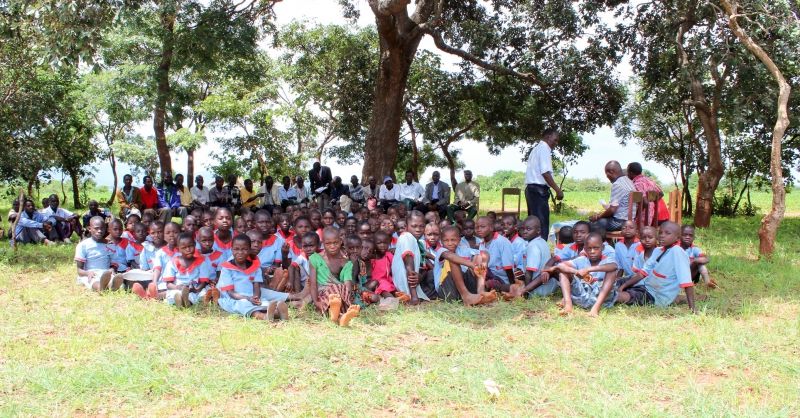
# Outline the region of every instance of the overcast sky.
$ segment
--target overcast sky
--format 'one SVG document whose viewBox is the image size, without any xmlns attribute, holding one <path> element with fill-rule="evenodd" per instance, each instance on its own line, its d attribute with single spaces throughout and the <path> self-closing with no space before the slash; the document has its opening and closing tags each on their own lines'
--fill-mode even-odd
<svg viewBox="0 0 800 418">
<path fill-rule="evenodd" d="M 610 127 L 603 127 L 592 133 L 584 134 L 583 138 L 589 149 L 577 163 L 569 169 L 569 176 L 579 178 L 604 178 L 603 167 L 608 160 L 617 159 L 624 165 L 632 161 L 640 161 L 646 169 L 653 172 L 664 182 L 672 182 L 672 176 L 666 167 L 644 160 L 640 146 L 630 143 L 623 147 Z M 328 24 L 347 24 L 343 18 L 337 0 L 285 0 L 275 6 L 278 25 L 285 25 L 294 20 L 305 20 L 313 23 Z M 473 141 L 461 141 L 458 147 L 462 150 L 461 159 L 475 175 L 489 175 L 499 170 L 513 170 L 524 171 L 525 165 L 521 158 L 518 146 L 509 147 L 498 155 L 487 158 L 488 150 L 483 144 Z M 195 172 L 208 178 L 210 174 L 208 167 L 214 164 L 209 152 L 218 146 L 212 139 L 195 153 Z M 349 166 L 338 164 L 335 160 L 324 158 L 323 164 L 330 166 L 334 174 L 348 179 L 351 174 L 361 175 L 361 165 Z M 365 0 L 356 1 L 362 14 L 357 25 L 363 26 L 374 25 L 374 18 Z M 103 185 L 111 185 L 112 181 L 111 173 L 107 163 L 103 162 L 96 165 L 97 171 L 96 180 Z M 176 173 L 185 172 L 186 158 L 184 153 L 172 152 L 173 169 Z M 152 136 L 152 121 L 147 121 L 138 129 L 144 136 Z M 430 39 L 426 38 L 421 44 L 421 48 L 438 52 Z M 629 78 L 630 72 L 627 66 L 622 66 L 619 70 L 619 76 L 624 79 Z M 420 181 L 427 182 L 435 168 L 429 168 L 421 177 Z M 442 60 L 446 63 L 455 62 L 455 58 L 445 55 Z M 126 170 L 124 164 L 119 170 L 120 178 Z M 456 176 L 459 180 L 463 178 L 460 173 Z"/>
</svg>

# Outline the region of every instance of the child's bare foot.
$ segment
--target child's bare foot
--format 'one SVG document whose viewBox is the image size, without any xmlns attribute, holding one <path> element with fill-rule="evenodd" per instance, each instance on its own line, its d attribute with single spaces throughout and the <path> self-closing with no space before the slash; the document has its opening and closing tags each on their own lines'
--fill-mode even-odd
<svg viewBox="0 0 800 418">
<path fill-rule="evenodd" d="M 573 308 L 571 304 L 570 304 L 563 306 L 559 311 L 559 315 L 564 316 L 568 316 L 572 314 L 573 312 Z"/>
<path fill-rule="evenodd" d="M 181 293 L 180 295 L 183 302 L 183 307 L 189 307 L 193 305 L 189 299 L 190 289 L 189 287 L 186 287 L 182 288 Z"/>
<path fill-rule="evenodd" d="M 706 286 L 711 289 L 716 289 L 719 287 L 717 283 L 713 278 L 709 278 L 706 282 Z"/>
<path fill-rule="evenodd" d="M 341 316 L 339 321 L 339 325 L 344 327 L 348 326 L 352 319 L 359 315 L 360 311 L 360 306 L 353 303 L 349 308 L 345 314 Z"/>
<path fill-rule="evenodd" d="M 410 301 L 411 297 L 403 292 L 399 291 L 398 291 L 396 292 L 395 293 L 395 297 L 402 303 L 406 303 Z"/>
<path fill-rule="evenodd" d="M 266 318 L 271 321 L 275 319 L 276 314 L 277 310 L 277 303 L 273 302 L 269 302 L 268 308 L 267 309 Z"/>
<path fill-rule="evenodd" d="M 480 304 L 482 299 L 481 295 L 469 293 L 465 296 L 462 297 L 462 300 L 465 306 L 471 306 Z"/>
<path fill-rule="evenodd" d="M 122 285 L 124 281 L 123 275 L 118 273 L 114 274 L 110 284 L 110 290 L 115 291 L 119 290 Z"/>
<path fill-rule="evenodd" d="M 565 306 L 565 302 L 564 299 L 560 300 L 561 301 L 556 302 L 556 306 L 559 308 L 563 308 Z"/>
<path fill-rule="evenodd" d="M 364 303 L 369 304 L 374 303 L 374 296 L 378 296 L 373 293 L 368 291 L 362 291 L 361 294 L 361 298 Z"/>
<path fill-rule="evenodd" d="M 102 291 L 107 290 L 111 281 L 112 277 L 112 273 L 110 270 L 106 270 L 101 274 L 99 284 L 99 290 Z"/>
<path fill-rule="evenodd" d="M 143 299 L 147 298 L 147 294 L 143 286 L 139 283 L 134 283 L 131 287 L 131 291 L 142 299 Z"/>
<path fill-rule="evenodd" d="M 504 301 L 509 301 L 522 296 L 522 289 L 524 288 L 524 284 L 520 282 L 516 282 L 510 286 L 509 292 L 502 292 Z"/>
<path fill-rule="evenodd" d="M 178 308 L 182 308 L 186 305 L 184 305 L 184 300 L 182 294 L 183 293 L 179 293 L 174 296 L 174 305 Z"/>
<path fill-rule="evenodd" d="M 156 284 L 152 282 L 148 284 L 146 292 L 146 298 L 154 299 L 157 298 L 158 294 L 157 288 Z"/>
<path fill-rule="evenodd" d="M 213 289 L 208 289 L 204 295 L 203 294 L 202 303 L 203 305 L 207 305 L 211 303 L 213 299 L 212 294 Z"/>
<path fill-rule="evenodd" d="M 266 313 L 262 311 L 256 311 L 251 314 L 251 317 L 260 320 L 267 320 L 268 318 Z"/>
<path fill-rule="evenodd" d="M 335 323 L 338 323 L 341 312 L 342 301 L 340 296 L 336 294 L 332 294 L 328 296 L 329 312 L 330 319 Z"/>
<path fill-rule="evenodd" d="M 593 308 L 589 311 L 588 316 L 592 318 L 598 318 L 599 316 L 599 310 L 597 310 Z"/>
<path fill-rule="evenodd" d="M 282 301 L 277 303 L 278 318 L 283 321 L 288 320 L 289 316 L 288 306 L 284 301 L 283 303 Z"/>
<path fill-rule="evenodd" d="M 495 302 L 498 298 L 497 294 L 495 290 L 490 290 L 492 291 L 481 293 L 481 299 L 480 304 L 487 304 Z"/>
<path fill-rule="evenodd" d="M 218 302 L 220 298 L 220 292 L 218 288 L 215 287 L 211 289 L 212 297 L 212 301 L 213 303 L 218 304 Z"/>
</svg>

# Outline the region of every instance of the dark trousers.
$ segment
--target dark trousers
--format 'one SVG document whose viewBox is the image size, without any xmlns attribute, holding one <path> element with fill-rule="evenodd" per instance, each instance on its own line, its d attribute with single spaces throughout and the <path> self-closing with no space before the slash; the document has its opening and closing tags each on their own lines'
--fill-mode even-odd
<svg viewBox="0 0 800 418">
<path fill-rule="evenodd" d="M 550 190 L 548 186 L 535 184 L 528 184 L 525 190 L 525 195 L 528 212 L 528 216 L 535 216 L 540 220 L 541 226 L 541 231 L 540 235 L 543 239 L 547 240 L 549 232 L 549 204 Z"/>
</svg>

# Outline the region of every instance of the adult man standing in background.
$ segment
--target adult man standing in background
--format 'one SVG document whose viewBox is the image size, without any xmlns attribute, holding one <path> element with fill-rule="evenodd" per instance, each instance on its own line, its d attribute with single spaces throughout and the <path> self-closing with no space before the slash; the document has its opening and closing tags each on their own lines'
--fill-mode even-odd
<svg viewBox="0 0 800 418">
<path fill-rule="evenodd" d="M 530 153 L 525 176 L 526 187 L 525 194 L 529 216 L 535 216 L 540 219 L 541 227 L 540 237 L 547 239 L 549 232 L 549 205 L 550 187 L 556 192 L 556 198 L 561 201 L 564 197 L 563 192 L 553 179 L 552 150 L 558 144 L 559 135 L 556 129 L 548 128 L 543 133 L 540 141 Z"/>
</svg>

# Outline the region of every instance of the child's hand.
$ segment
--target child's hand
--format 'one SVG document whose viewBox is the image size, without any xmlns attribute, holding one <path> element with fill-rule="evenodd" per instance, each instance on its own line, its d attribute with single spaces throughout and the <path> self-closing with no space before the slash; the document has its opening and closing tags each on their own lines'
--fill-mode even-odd
<svg viewBox="0 0 800 418">
<path fill-rule="evenodd" d="M 281 248 L 281 252 L 284 254 L 288 254 L 290 247 L 288 241 L 285 241 Z"/>
<path fill-rule="evenodd" d="M 325 312 L 326 310 L 324 305 L 321 301 L 317 300 L 313 302 L 315 306 L 320 312 Z"/>
<path fill-rule="evenodd" d="M 261 305 L 261 300 L 255 296 L 253 296 L 249 298 L 251 303 L 254 305 Z"/>
<path fill-rule="evenodd" d="M 418 285 L 419 283 L 419 279 L 418 274 L 414 271 L 408 271 L 407 274 L 407 279 L 409 286 L 413 287 Z"/>
<path fill-rule="evenodd" d="M 95 272 L 90 270 L 86 272 L 86 277 L 90 280 L 94 279 L 95 275 Z"/>
</svg>

